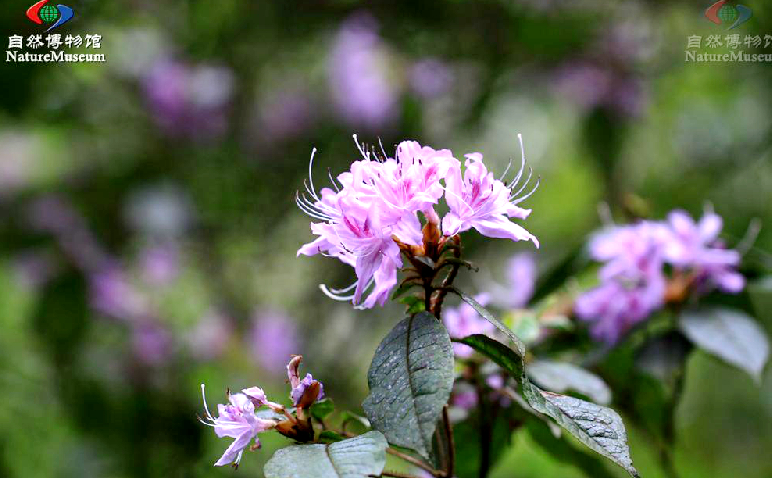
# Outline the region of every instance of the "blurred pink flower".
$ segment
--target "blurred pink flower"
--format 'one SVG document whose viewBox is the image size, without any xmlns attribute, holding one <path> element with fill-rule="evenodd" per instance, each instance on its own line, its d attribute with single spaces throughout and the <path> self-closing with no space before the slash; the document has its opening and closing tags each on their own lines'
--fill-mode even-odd
<svg viewBox="0 0 772 478">
<path fill-rule="evenodd" d="M 386 48 L 378 33 L 378 23 L 370 14 L 358 13 L 345 20 L 336 34 L 328 62 L 329 78 L 333 102 L 340 116 L 350 124 L 371 129 L 382 127 L 394 121 L 397 113 L 398 91 L 387 76 L 388 69 Z"/>
<path fill-rule="evenodd" d="M 205 139 L 218 136 L 224 133 L 227 127 L 227 120 L 233 87 L 233 76 L 230 70 L 223 67 L 207 65 L 192 66 L 175 60 L 161 60 L 148 72 L 143 82 L 144 92 L 150 109 L 158 125 L 170 134 L 184 136 L 193 139 Z"/>
<path fill-rule="evenodd" d="M 642 81 L 632 74 L 616 70 L 610 66 L 588 61 L 579 60 L 565 65 L 558 69 L 555 81 L 555 85 L 558 92 L 584 109 L 590 110 L 599 107 L 605 107 L 623 117 L 636 117 L 642 112 L 644 105 L 644 94 Z"/>
<path fill-rule="evenodd" d="M 409 80 L 410 86 L 414 93 L 423 98 L 429 99 L 440 96 L 447 92 L 452 86 L 454 79 L 454 75 L 452 69 L 444 62 L 436 58 L 424 58 L 414 63 L 411 67 L 409 73 Z"/>
<path fill-rule="evenodd" d="M 283 369 L 289 357 L 300 348 L 298 330 L 294 319 L 281 311 L 269 309 L 264 309 L 255 312 L 252 319 L 252 328 L 249 336 L 252 355 L 261 367 L 266 371 L 276 373 Z"/>
<path fill-rule="evenodd" d="M 36 289 L 42 286 L 55 276 L 59 271 L 60 265 L 55 256 L 48 251 L 38 250 L 25 251 L 13 258 L 13 268 L 15 272 L 16 281 L 23 286 L 30 289 Z"/>
<path fill-rule="evenodd" d="M 634 325 L 646 319 L 651 313 L 663 304 L 666 283 L 663 268 L 662 246 L 666 231 L 660 224 L 649 222 L 642 222 L 635 225 L 617 227 L 602 233 L 591 241 L 590 252 L 595 259 L 606 262 L 599 272 L 601 285 L 579 296 L 574 307 L 575 312 L 580 319 L 590 322 L 590 331 L 594 338 L 609 344 L 615 344 L 622 335 Z"/>
<path fill-rule="evenodd" d="M 670 213 L 668 217 L 668 223 L 671 234 L 664 250 L 666 260 L 677 267 L 689 269 L 695 273 L 697 285 L 704 289 L 716 287 L 727 293 L 738 293 L 744 288 L 745 278 L 735 270 L 741 259 L 738 251 L 725 249 L 718 238 L 723 222 L 721 217 L 712 212 L 705 213 L 700 221 L 696 223 L 685 211 L 677 210 Z"/>
<path fill-rule="evenodd" d="M 211 360 L 217 358 L 222 354 L 231 338 L 233 333 L 232 328 L 227 318 L 216 311 L 209 311 L 206 315 L 202 317 L 187 337 L 188 346 L 192 355 L 201 360 Z"/>
<path fill-rule="evenodd" d="M 179 261 L 179 253 L 178 248 L 170 244 L 153 246 L 146 248 L 141 251 L 139 261 L 143 280 L 148 284 L 154 286 L 160 286 L 167 285 L 174 281 L 180 272 Z"/>
<path fill-rule="evenodd" d="M 129 321 L 140 319 L 148 315 L 148 304 L 143 296 L 131 283 L 123 270 L 117 266 L 112 266 L 93 273 L 89 277 L 89 285 L 91 305 L 96 311 L 111 317 Z"/>
<path fill-rule="evenodd" d="M 147 365 L 157 366 L 165 363 L 172 354 L 172 350 L 173 342 L 170 333 L 160 325 L 150 322 L 145 322 L 140 324 L 135 325 L 132 330 L 132 348 L 135 355 L 141 362 Z"/>
</svg>

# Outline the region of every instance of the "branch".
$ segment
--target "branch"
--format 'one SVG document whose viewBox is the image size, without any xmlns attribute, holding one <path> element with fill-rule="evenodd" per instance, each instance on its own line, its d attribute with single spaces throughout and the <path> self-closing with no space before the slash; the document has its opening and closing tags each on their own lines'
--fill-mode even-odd
<svg viewBox="0 0 772 478">
<path fill-rule="evenodd" d="M 443 471 L 437 470 L 421 461 L 409 455 L 392 448 L 387 448 L 386 451 L 390 454 L 399 458 L 413 465 L 426 471 L 435 477 L 444 477 L 445 475 Z"/>
<path fill-rule="evenodd" d="M 453 430 L 448 415 L 448 407 L 446 404 L 443 409 L 443 423 L 446 436 L 446 440 L 448 447 L 448 458 L 447 477 L 454 477 L 455 457 L 455 450 Z"/>
</svg>

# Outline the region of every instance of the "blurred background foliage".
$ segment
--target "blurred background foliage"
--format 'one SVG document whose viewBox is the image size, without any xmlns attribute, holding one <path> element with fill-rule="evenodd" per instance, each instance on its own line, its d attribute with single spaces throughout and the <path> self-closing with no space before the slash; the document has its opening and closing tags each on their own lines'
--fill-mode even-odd
<svg viewBox="0 0 772 478">
<path fill-rule="evenodd" d="M 2 64 L 0 117 L 0 477 L 75 477 L 232 476 L 234 471 L 211 467 L 226 445 L 195 419 L 201 408 L 198 384 L 206 382 L 213 402 L 226 387 L 263 386 L 274 400 L 286 394 L 284 367 L 288 354 L 299 353 L 336 403 L 357 410 L 366 393 L 365 375 L 374 347 L 402 313 L 400 304 L 365 312 L 326 299 L 316 286 L 349 284 L 351 270 L 323 258 L 296 259 L 296 248 L 309 240 L 308 218 L 294 207 L 294 193 L 303 183 L 312 146 L 317 148 L 317 185 L 329 168 L 335 175 L 358 157 L 351 136 L 387 148 L 406 138 L 457 153 L 481 151 L 492 170 L 502 171 L 511 157 L 520 160 L 516 134 L 523 133 L 528 160 L 543 182 L 527 205 L 534 211 L 526 226 L 542 241 L 537 260 L 545 274 L 601 224 L 597 205 L 605 202 L 617 219 L 645 216 L 660 218 L 676 207 L 698 215 L 708 201 L 725 220 L 724 239 L 734 245 L 756 217 L 764 226 L 746 261 L 750 277 L 769 269 L 772 246 L 772 70 L 768 64 L 684 63 L 687 36 L 726 33 L 701 16 L 709 2 L 575 1 L 562 0 L 391 2 L 334 1 L 103 2 L 69 1 L 77 15 L 60 33 L 102 35 L 103 64 Z M 699 352 L 691 357 L 683 404 L 677 411 L 676 466 L 684 477 L 772 477 L 772 376 L 759 383 Z M 538 449 L 531 434 L 519 434 L 492 473 L 494 477 L 582 477 L 579 470 Z M 476 238 L 465 244 L 486 275 L 498 276 L 502 259 L 531 246 Z M 629 424 L 633 458 L 645 478 L 660 476 L 656 448 L 639 425 Z M 0 23 L 6 35 L 40 33 L 24 16 L 26 2 L 5 2 Z M 266 436 L 263 450 L 247 455 L 238 474 L 261 477 L 262 464 L 286 439 Z M 755 14 L 738 34 L 772 34 L 772 12 L 767 2 L 747 1 Z M 757 310 L 768 331 L 772 326 L 768 306 Z M 646 388 L 630 391 L 646 407 Z M 466 276 L 467 289 L 475 291 L 476 279 Z"/>
</svg>

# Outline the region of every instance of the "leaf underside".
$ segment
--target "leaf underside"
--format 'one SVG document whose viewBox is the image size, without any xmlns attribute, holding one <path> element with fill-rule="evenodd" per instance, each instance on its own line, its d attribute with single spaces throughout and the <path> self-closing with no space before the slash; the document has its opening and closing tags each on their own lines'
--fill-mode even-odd
<svg viewBox="0 0 772 478">
<path fill-rule="evenodd" d="M 743 312 L 738 310 L 721 307 L 686 310 L 680 318 L 679 325 L 684 334 L 696 345 L 707 352 L 716 356 L 728 363 L 745 371 L 753 377 L 756 381 L 760 381 L 761 374 L 769 356 L 769 344 L 762 328 L 757 322 Z"/>
<path fill-rule="evenodd" d="M 632 464 L 627 443 L 627 437 L 623 421 L 619 415 L 612 409 L 572 397 L 543 391 L 524 378 L 523 385 L 525 398 L 534 409 L 549 416 L 581 442 L 598 453 L 615 462 L 633 476 L 638 477 L 638 473 Z"/>
<path fill-rule="evenodd" d="M 387 442 L 385 438 L 380 432 L 372 431 L 359 436 L 330 444 L 294 445 L 278 450 L 266 464 L 264 468 L 264 474 L 266 478 L 366 478 L 372 476 L 379 476 L 385 467 Z"/>
</svg>

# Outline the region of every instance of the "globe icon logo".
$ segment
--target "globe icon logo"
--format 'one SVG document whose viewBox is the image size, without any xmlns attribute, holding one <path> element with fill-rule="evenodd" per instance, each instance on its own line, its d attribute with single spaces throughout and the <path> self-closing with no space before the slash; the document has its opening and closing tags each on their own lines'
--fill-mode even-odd
<svg viewBox="0 0 772 478">
<path fill-rule="evenodd" d="M 59 13 L 56 7 L 51 5 L 45 5 L 40 8 L 39 14 L 39 18 L 45 22 L 50 23 L 54 21 L 59 17 Z"/>
<path fill-rule="evenodd" d="M 74 16 L 74 12 L 72 8 L 68 6 L 60 4 L 56 5 L 48 5 L 49 0 L 39 0 L 27 9 L 26 16 L 33 22 L 39 25 L 48 24 L 52 25 L 45 31 L 47 32 L 64 24 L 71 20 Z"/>
<path fill-rule="evenodd" d="M 728 5 L 723 5 L 718 12 L 718 18 L 727 23 L 732 22 L 738 17 L 737 10 L 734 6 Z"/>
<path fill-rule="evenodd" d="M 748 21 L 753 16 L 752 11 L 748 6 L 731 3 L 727 0 L 719 0 L 708 7 L 704 14 L 707 19 L 718 26 L 724 24 L 730 26 L 726 29 L 731 30 L 738 27 Z"/>
</svg>

